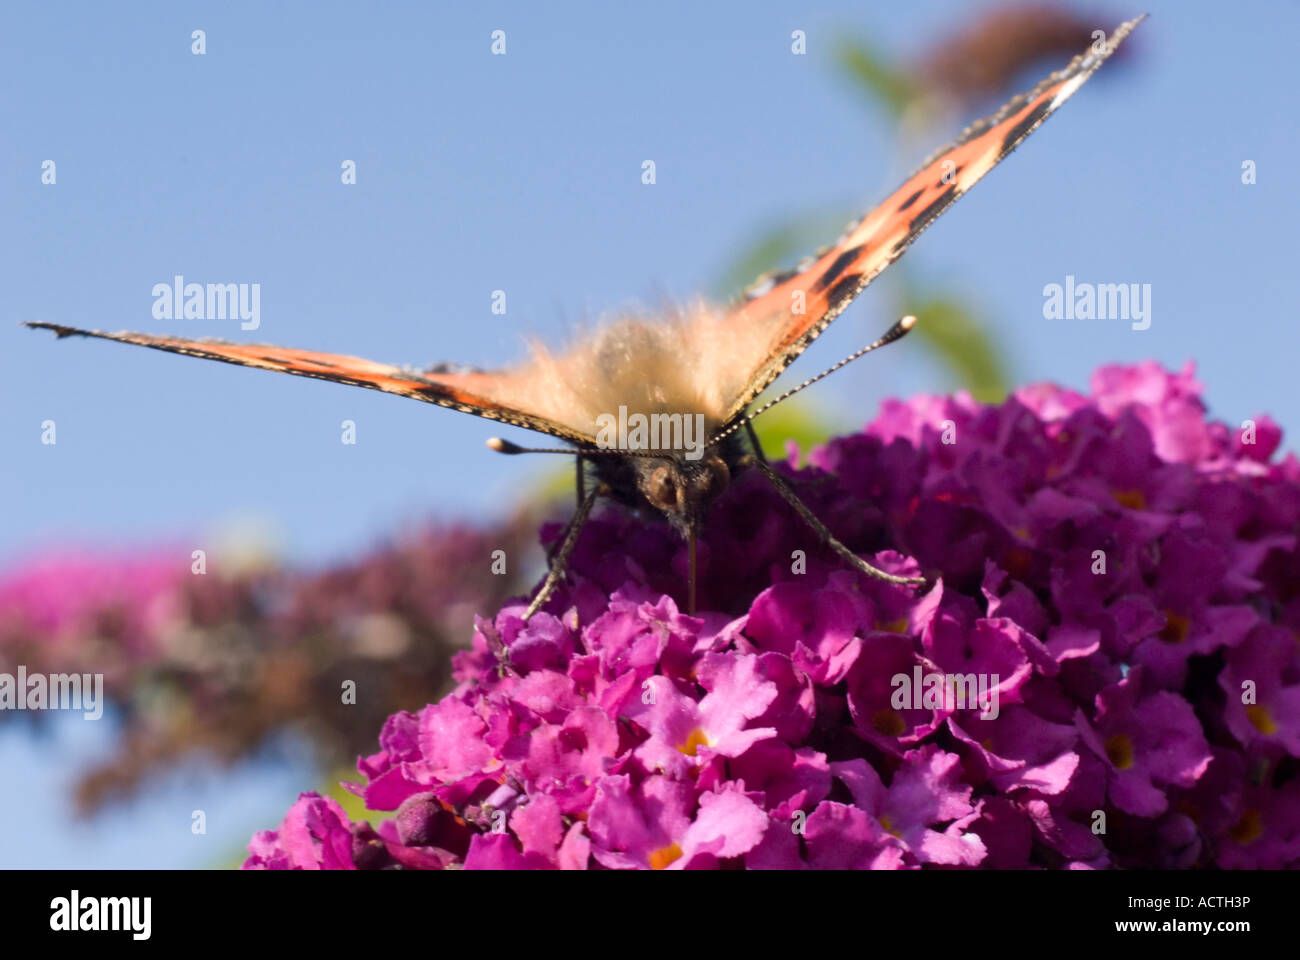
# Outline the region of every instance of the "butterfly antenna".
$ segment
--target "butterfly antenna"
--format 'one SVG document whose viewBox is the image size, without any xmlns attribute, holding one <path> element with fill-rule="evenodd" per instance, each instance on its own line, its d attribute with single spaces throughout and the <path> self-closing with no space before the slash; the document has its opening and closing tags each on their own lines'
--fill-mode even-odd
<svg viewBox="0 0 1300 960">
<path fill-rule="evenodd" d="M 819 374 L 803 382 L 769 401 L 752 413 L 742 417 L 713 437 L 709 442 L 711 446 L 752 422 L 756 418 L 766 411 L 870 352 L 899 340 L 915 326 L 917 318 L 911 314 L 899 319 L 881 338 L 848 356 Z"/>
<path fill-rule="evenodd" d="M 495 452 L 511 455 L 532 453 L 578 455 L 585 457 L 607 455 L 628 456 L 656 458 L 668 455 L 651 451 L 632 451 L 615 448 L 590 448 L 580 447 L 558 448 L 533 448 L 523 447 L 499 437 L 494 437 L 486 440 L 486 445 Z"/>
</svg>

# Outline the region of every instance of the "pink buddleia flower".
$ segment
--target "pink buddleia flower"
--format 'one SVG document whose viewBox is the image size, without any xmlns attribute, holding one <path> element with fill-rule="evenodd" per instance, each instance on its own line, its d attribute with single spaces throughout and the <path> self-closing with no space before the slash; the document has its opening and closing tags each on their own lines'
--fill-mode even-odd
<svg viewBox="0 0 1300 960">
<path fill-rule="evenodd" d="M 1159 690 L 1143 696 L 1140 669 L 1134 669 L 1122 680 L 1098 693 L 1095 715 L 1091 722 L 1080 709 L 1076 715 L 1082 740 L 1111 770 L 1109 797 L 1123 811 L 1141 816 L 1152 816 L 1166 811 L 1168 786 L 1192 787 L 1210 764 L 1211 755 L 1200 724 L 1187 700 L 1175 693 Z"/>
<path fill-rule="evenodd" d="M 280 830 L 255 837 L 249 865 L 417 866 L 501 869 L 1066 869 L 1300 866 L 1300 548 L 1300 462 L 1272 459 L 1281 439 L 1273 421 L 1257 417 L 1254 434 L 1209 421 L 1194 373 L 1144 364 L 1098 370 L 1089 395 L 1046 384 L 1023 389 L 1000 405 L 981 405 L 965 395 L 888 401 L 872 425 L 776 467 L 849 548 L 889 571 L 925 574 L 920 590 L 881 583 L 848 570 L 754 470 L 738 476 L 706 520 L 699 543 L 699 615 L 682 613 L 688 548 L 668 529 L 620 508 L 598 513 L 583 531 L 565 582 L 526 625 L 518 602 L 476 621 L 471 648 L 455 658 L 456 691 L 419 711 L 391 716 L 355 787 L 371 808 L 398 811 L 380 830 L 346 823 L 323 801 L 300 801 Z"/>
<path fill-rule="evenodd" d="M 278 830 L 259 832 L 249 846 L 250 856 L 244 865 L 245 869 L 356 869 L 352 854 L 353 835 L 349 819 L 336 800 L 310 792 L 302 794 L 286 815 Z"/>
</svg>

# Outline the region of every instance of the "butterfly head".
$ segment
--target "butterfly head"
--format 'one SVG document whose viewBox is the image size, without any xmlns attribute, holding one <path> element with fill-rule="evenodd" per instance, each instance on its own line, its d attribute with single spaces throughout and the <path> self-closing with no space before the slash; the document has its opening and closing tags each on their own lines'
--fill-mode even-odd
<svg viewBox="0 0 1300 960">
<path fill-rule="evenodd" d="M 724 457 L 715 449 L 706 449 L 701 457 L 693 460 L 683 457 L 632 458 L 637 489 L 649 504 L 664 514 L 675 527 L 684 532 L 697 527 L 709 505 L 727 489 L 731 480 L 731 471 Z"/>
</svg>

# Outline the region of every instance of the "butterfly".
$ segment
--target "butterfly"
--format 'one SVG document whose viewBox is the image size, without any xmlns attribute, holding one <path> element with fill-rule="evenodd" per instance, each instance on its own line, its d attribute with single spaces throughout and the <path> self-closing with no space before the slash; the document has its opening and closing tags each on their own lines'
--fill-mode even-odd
<svg viewBox="0 0 1300 960">
<path fill-rule="evenodd" d="M 763 276 L 726 310 L 696 304 L 655 320 L 627 319 L 610 324 L 560 353 L 535 344 L 527 361 L 495 372 L 443 365 L 417 371 L 349 356 L 219 340 L 94 331 L 38 321 L 26 324 L 67 336 L 90 336 L 198 357 L 383 391 L 549 435 L 567 446 L 529 449 L 495 437 L 487 445 L 501 453 L 565 453 L 577 457 L 577 508 L 549 562 L 549 570 L 523 616 L 527 620 L 543 606 L 559 582 L 583 526 L 600 496 L 661 514 L 686 538 L 689 553 L 688 610 L 695 609 L 697 532 L 708 508 L 743 470 L 756 469 L 843 560 L 866 575 L 897 584 L 920 585 L 925 578 L 897 576 L 875 568 L 837 540 L 765 458 L 751 423 L 759 414 L 866 353 L 900 339 L 916 320 L 905 316 L 880 339 L 750 413 L 750 404 L 934 221 L 1051 115 L 1100 67 L 1145 17 L 1127 23 L 992 115 L 969 126 L 953 143 L 933 154 L 895 192 L 795 270 Z"/>
</svg>

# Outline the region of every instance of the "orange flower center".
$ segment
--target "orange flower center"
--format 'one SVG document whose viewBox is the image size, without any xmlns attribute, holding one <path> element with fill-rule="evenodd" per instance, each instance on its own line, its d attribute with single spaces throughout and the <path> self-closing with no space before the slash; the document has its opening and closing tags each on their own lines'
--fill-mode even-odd
<svg viewBox="0 0 1300 960">
<path fill-rule="evenodd" d="M 1265 706 L 1256 704 L 1245 706 L 1245 712 L 1252 725 L 1261 733 L 1265 735 L 1272 735 L 1278 731 L 1278 726 Z"/>
<path fill-rule="evenodd" d="M 681 752 L 692 757 L 696 756 L 698 747 L 702 745 L 706 746 L 710 745 L 707 737 L 701 728 L 696 727 L 689 735 L 686 741 L 682 744 L 678 745 L 677 749 Z"/>
<path fill-rule="evenodd" d="M 880 709 L 872 716 L 872 726 L 880 733 L 887 736 L 899 736 L 905 729 L 905 722 L 899 713 L 891 709 Z"/>
<path fill-rule="evenodd" d="M 1127 489 L 1125 490 L 1113 490 L 1112 495 L 1115 500 L 1124 507 L 1135 510 L 1142 510 L 1146 508 L 1146 497 L 1142 490 L 1138 489 Z"/>
<path fill-rule="evenodd" d="M 1166 622 L 1159 635 L 1163 640 L 1173 643 L 1181 643 L 1185 641 L 1190 631 L 1190 619 L 1186 617 L 1171 611 L 1165 611 Z"/>
<path fill-rule="evenodd" d="M 1105 746 L 1107 755 L 1113 765 L 1120 770 L 1127 769 L 1133 765 L 1134 755 L 1132 743 L 1127 734 L 1118 734 L 1107 740 Z"/>
<path fill-rule="evenodd" d="M 1243 846 L 1250 844 L 1260 837 L 1263 831 L 1262 818 L 1258 810 L 1246 810 L 1241 819 L 1229 832 L 1234 841 Z"/>
</svg>

